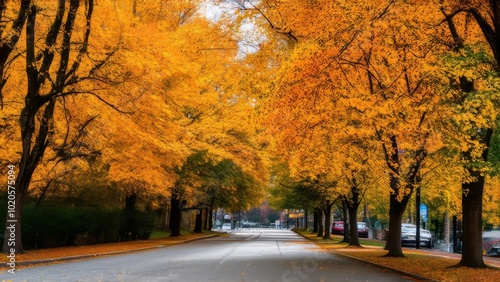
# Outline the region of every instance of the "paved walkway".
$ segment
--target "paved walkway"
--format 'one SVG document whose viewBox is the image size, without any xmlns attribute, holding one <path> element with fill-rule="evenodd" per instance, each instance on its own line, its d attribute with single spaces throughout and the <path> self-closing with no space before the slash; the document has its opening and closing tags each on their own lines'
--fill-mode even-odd
<svg viewBox="0 0 500 282">
<path fill-rule="evenodd" d="M 453 258 L 454 259 L 460 260 L 462 256 L 462 254 L 443 251 L 439 249 L 424 249 L 426 248 L 420 249 L 415 249 L 407 248 L 410 250 L 423 253 L 428 254 L 439 257 Z M 500 268 L 500 256 L 483 256 L 483 259 L 486 264 L 491 266 L 498 267 Z"/>
</svg>

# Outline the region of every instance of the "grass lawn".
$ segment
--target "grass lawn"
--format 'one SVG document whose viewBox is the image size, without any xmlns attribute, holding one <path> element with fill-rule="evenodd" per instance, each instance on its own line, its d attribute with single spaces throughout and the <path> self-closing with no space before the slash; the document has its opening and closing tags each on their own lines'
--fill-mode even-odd
<svg viewBox="0 0 500 282">
<path fill-rule="evenodd" d="M 331 240 L 326 240 L 313 234 L 309 231 L 301 230 L 295 230 L 295 231 L 318 245 L 323 249 L 339 254 L 367 261 L 376 264 L 385 266 L 402 271 L 420 275 L 438 281 L 499 281 L 500 277 L 500 269 L 491 267 L 483 269 L 478 269 L 463 267 L 455 267 L 460 259 L 442 257 L 434 255 L 428 251 L 422 250 L 404 250 L 405 257 L 401 258 L 393 258 L 385 257 L 387 251 L 383 249 L 385 243 L 380 241 L 365 239 L 360 239 L 361 247 L 350 247 L 347 243 L 339 242 L 344 238 L 334 235 Z"/>
</svg>

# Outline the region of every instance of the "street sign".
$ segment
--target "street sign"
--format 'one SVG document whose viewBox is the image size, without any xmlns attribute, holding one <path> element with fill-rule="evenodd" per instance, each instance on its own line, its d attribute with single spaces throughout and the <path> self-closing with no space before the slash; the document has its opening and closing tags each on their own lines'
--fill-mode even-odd
<svg viewBox="0 0 500 282">
<path fill-rule="evenodd" d="M 421 205 L 420 203 L 420 214 L 423 222 L 427 222 L 428 213 L 428 209 L 427 205 L 426 205 L 422 203 Z"/>
</svg>

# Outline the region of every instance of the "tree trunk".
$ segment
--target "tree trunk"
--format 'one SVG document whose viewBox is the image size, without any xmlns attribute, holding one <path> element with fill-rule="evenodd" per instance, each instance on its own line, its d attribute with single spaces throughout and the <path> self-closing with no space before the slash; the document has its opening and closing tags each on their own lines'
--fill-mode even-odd
<svg viewBox="0 0 500 282">
<path fill-rule="evenodd" d="M 349 218 L 351 219 L 349 222 L 349 246 L 361 246 L 359 240 L 357 226 L 357 221 L 353 219 L 355 219 L 357 215 L 357 210 L 351 209 L 349 211 Z"/>
<path fill-rule="evenodd" d="M 180 200 L 178 199 L 173 195 L 172 194 L 171 201 L 171 205 L 170 222 L 169 224 L 171 233 L 170 235 L 171 237 L 175 237 L 180 235 L 180 230 L 182 219 L 182 206 Z"/>
<path fill-rule="evenodd" d="M 136 216 L 136 206 L 137 196 L 135 192 L 131 194 L 126 196 L 125 202 L 125 206 L 123 214 L 125 218 L 124 219 L 122 230 L 122 235 L 121 237 L 122 241 L 136 240 L 138 231 L 138 224 Z"/>
<path fill-rule="evenodd" d="M 482 249 L 482 203 L 484 184 L 484 176 L 480 176 L 479 173 L 476 173 L 477 181 L 462 184 L 462 201 L 463 209 L 462 207 L 463 226 L 462 257 L 459 265 L 463 266 L 479 268 L 480 267 L 486 267 L 483 260 Z"/>
<path fill-rule="evenodd" d="M 314 219 L 313 217 L 313 229 L 312 233 L 318 233 L 319 227 L 319 223 L 318 225 L 319 219 L 318 221 L 319 214 L 318 216 L 318 212 L 315 208 L 313 215 Z"/>
<path fill-rule="evenodd" d="M 444 231 L 444 244 L 445 244 L 448 249 L 450 245 L 450 220 L 449 216 L 448 211 L 445 211 L 444 220 L 445 224 Z"/>
<path fill-rule="evenodd" d="M 462 203 L 463 233 L 462 258 L 458 265 L 476 268 L 485 267 L 482 254 L 482 213 L 483 197 L 485 178 L 482 173 L 468 169 L 469 173 L 475 180 L 471 182 L 462 184 Z M 485 162 L 488 160 L 489 147 L 493 133 L 493 129 L 487 129 L 485 135 L 479 138 L 480 143 L 485 145 L 486 149 L 482 153 L 481 159 Z M 469 152 L 465 152 L 462 157 L 467 160 L 473 160 Z"/>
<path fill-rule="evenodd" d="M 360 246 L 359 238 L 358 234 L 357 225 L 357 215 L 358 211 L 361 201 L 360 194 L 360 190 L 357 186 L 357 182 L 354 177 L 350 192 L 350 199 L 346 199 L 347 207 L 349 215 L 350 223 L 349 229 L 350 231 L 350 235 L 349 246 Z"/>
<path fill-rule="evenodd" d="M 386 256 L 391 257 L 405 257 L 402 251 L 401 236 L 401 228 L 402 218 L 404 211 L 406 207 L 407 201 L 399 201 L 393 192 L 390 196 L 389 224 L 389 231 L 387 236 L 387 240 L 386 244 L 385 249 L 389 251 Z"/>
<path fill-rule="evenodd" d="M 361 246 L 359 240 L 357 226 L 357 215 L 358 209 L 360 204 L 357 199 L 352 199 L 353 203 L 348 204 L 349 218 L 349 224 L 350 236 L 349 245 L 352 246 Z"/>
<path fill-rule="evenodd" d="M 208 229 L 209 223 L 208 218 L 209 218 L 208 214 L 209 210 L 208 208 L 204 208 L 203 211 L 203 229 L 206 230 L 210 230 Z"/>
<path fill-rule="evenodd" d="M 349 224 L 350 220 L 346 200 L 342 200 L 343 219 L 343 228 L 344 226 L 343 238 L 342 242 L 344 242 L 349 243 L 350 241 L 349 234 L 350 236 L 350 226 Z"/>
<path fill-rule="evenodd" d="M 333 204 L 333 202 L 329 202 L 329 201 L 325 204 L 324 208 L 325 224 L 324 234 L 323 239 L 331 239 L 331 235 L 330 237 L 331 231 L 331 211 Z"/>
<path fill-rule="evenodd" d="M 208 210 L 208 230 L 212 230 L 213 228 L 213 207 L 211 206 Z"/>
<path fill-rule="evenodd" d="M 322 237 L 324 232 L 323 218 L 323 214 L 322 210 L 318 210 L 318 232 L 317 237 Z M 327 226 L 326 228 L 328 228 Z"/>
<path fill-rule="evenodd" d="M 196 233 L 202 233 L 202 209 L 198 209 L 198 211 L 196 215 L 195 224 L 195 226 L 193 232 Z"/>
</svg>

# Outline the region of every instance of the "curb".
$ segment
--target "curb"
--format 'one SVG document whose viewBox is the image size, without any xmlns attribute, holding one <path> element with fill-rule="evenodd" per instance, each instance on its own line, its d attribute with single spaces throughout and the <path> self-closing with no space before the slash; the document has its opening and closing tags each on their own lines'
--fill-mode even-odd
<svg viewBox="0 0 500 282">
<path fill-rule="evenodd" d="M 206 236 L 184 240 L 178 242 L 174 244 L 160 245 L 135 249 L 120 251 L 95 254 L 80 255 L 64 257 L 44 259 L 27 261 L 17 261 L 15 266 L 31 266 L 40 264 L 44 264 L 56 262 L 61 262 L 72 261 L 90 258 L 97 258 L 107 256 L 117 255 L 122 254 L 139 252 L 149 250 L 163 248 L 186 243 L 199 240 L 206 239 L 219 236 L 218 234 L 212 234 Z"/>
<path fill-rule="evenodd" d="M 350 256 L 342 253 L 336 252 L 335 250 L 331 250 L 330 253 L 340 256 L 344 257 L 364 263 L 380 268 L 387 269 L 415 279 L 419 281 L 439 281 L 427 277 L 412 273 L 401 270 L 387 266 L 368 261 L 355 257 Z M 301 236 L 310 242 L 316 245 L 318 245 L 312 241 L 308 238 L 302 234 L 294 231 L 297 234 Z"/>
</svg>

